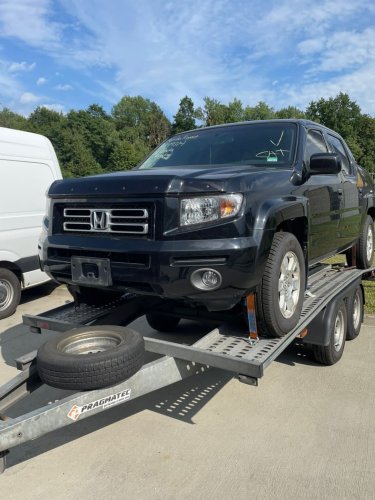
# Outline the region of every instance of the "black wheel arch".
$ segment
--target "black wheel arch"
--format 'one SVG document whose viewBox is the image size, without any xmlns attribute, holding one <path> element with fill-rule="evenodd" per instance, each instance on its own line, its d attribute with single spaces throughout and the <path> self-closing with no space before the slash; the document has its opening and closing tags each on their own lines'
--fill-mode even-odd
<svg viewBox="0 0 375 500">
<path fill-rule="evenodd" d="M 17 277 L 19 280 L 21 285 L 25 284 L 24 283 L 23 276 L 21 269 L 15 264 L 11 262 L 7 261 L 0 261 L 0 268 L 8 269 L 8 270 L 13 272 Z"/>
</svg>

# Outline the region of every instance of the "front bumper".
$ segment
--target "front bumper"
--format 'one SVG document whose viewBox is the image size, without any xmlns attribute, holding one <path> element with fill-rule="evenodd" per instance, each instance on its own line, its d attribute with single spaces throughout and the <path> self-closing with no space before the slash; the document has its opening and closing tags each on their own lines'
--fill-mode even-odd
<svg viewBox="0 0 375 500">
<path fill-rule="evenodd" d="M 59 282 L 80 285 L 72 277 L 71 259 L 73 256 L 83 258 L 109 259 L 110 264 L 111 282 L 110 290 L 131 291 L 139 294 L 154 295 L 170 299 L 183 299 L 195 303 L 204 305 L 210 310 L 223 310 L 231 308 L 254 287 L 260 283 L 266 259 L 259 253 L 257 243 L 253 237 L 183 241 L 173 240 L 150 240 L 90 237 L 58 235 L 48 235 L 44 233 L 41 239 L 40 257 L 42 269 Z M 201 268 L 209 268 L 218 271 L 222 277 L 221 287 L 213 291 L 201 291 L 193 286 L 190 280 L 192 272 Z M 94 288 L 103 288 L 93 283 Z"/>
</svg>

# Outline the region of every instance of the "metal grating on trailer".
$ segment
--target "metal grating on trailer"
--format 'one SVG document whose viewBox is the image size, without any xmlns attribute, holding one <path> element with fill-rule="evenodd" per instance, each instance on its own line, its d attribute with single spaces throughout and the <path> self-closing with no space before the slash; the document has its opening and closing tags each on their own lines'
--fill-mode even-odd
<svg viewBox="0 0 375 500">
<path fill-rule="evenodd" d="M 262 364 L 264 368 L 269 365 L 302 330 L 307 327 L 313 316 L 324 308 L 332 298 L 354 280 L 361 277 L 364 271 L 345 269 L 340 270 L 329 268 L 314 275 L 309 279 L 307 292 L 305 295 L 304 304 L 299 323 L 294 330 L 279 338 L 264 337 L 253 343 L 247 336 L 226 325 L 217 328 L 195 343 L 193 347 L 214 353 L 221 356 L 244 360 L 257 365 Z"/>
<path fill-rule="evenodd" d="M 46 312 L 39 316 L 27 315 L 27 314 L 23 316 L 23 323 L 35 328 L 40 328 L 58 331 L 65 331 L 78 326 L 89 324 L 113 312 L 118 308 L 124 305 L 127 299 L 126 294 L 123 298 L 100 305 L 92 305 L 82 304 L 78 307 L 75 307 L 73 302 Z"/>
<path fill-rule="evenodd" d="M 245 329 L 223 323 L 220 327 L 216 328 L 192 345 L 186 345 L 165 341 L 155 338 L 144 337 L 146 350 L 159 354 L 225 369 L 251 377 L 258 378 L 262 377 L 264 370 L 308 325 L 331 300 L 346 287 L 362 277 L 364 271 L 356 269 L 340 268 L 325 266 L 309 278 L 302 311 L 298 325 L 284 336 L 279 338 L 262 337 L 255 341 L 251 340 Z M 37 331 L 43 328 L 58 331 L 65 331 L 75 327 L 104 321 L 108 324 L 127 324 L 136 317 L 145 313 L 138 307 L 144 300 L 129 293 L 120 300 L 101 306 L 89 306 L 83 305 L 75 308 L 73 303 L 45 313 L 41 316 L 24 316 L 24 323 L 29 325 Z M 123 321 L 126 316 L 128 320 L 116 323 L 117 319 Z"/>
</svg>

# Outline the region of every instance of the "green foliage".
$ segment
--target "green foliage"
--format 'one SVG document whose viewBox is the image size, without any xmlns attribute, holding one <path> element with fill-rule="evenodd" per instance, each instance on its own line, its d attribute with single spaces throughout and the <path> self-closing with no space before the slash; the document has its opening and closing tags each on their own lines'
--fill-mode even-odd
<svg viewBox="0 0 375 500">
<path fill-rule="evenodd" d="M 0 126 L 20 130 L 28 131 L 29 129 L 28 124 L 28 120 L 24 117 L 13 112 L 9 109 L 5 107 L 0 112 Z"/>
<path fill-rule="evenodd" d="M 262 120 L 271 119 L 275 118 L 275 112 L 273 108 L 269 106 L 265 102 L 261 101 L 254 107 L 246 107 L 244 111 L 245 120 Z"/>
<path fill-rule="evenodd" d="M 154 148 L 169 136 L 171 132 L 176 133 L 196 128 L 196 118 L 205 126 L 248 120 L 299 118 L 306 118 L 319 122 L 340 133 L 347 142 L 358 162 L 369 171 L 375 171 L 375 118 L 362 113 L 360 107 L 345 94 L 341 93 L 334 98 L 322 99 L 310 103 L 305 112 L 293 106 L 289 106 L 276 111 L 266 103 L 261 101 L 253 107 L 244 105 L 237 98 L 225 105 L 216 99 L 205 97 L 203 107 L 195 109 L 192 99 L 186 96 L 181 99 L 172 126 L 157 103 L 139 96 L 125 96 L 114 106 L 110 115 L 99 104 L 92 104 L 85 110 L 71 110 L 67 115 L 42 107 L 38 107 L 26 118 L 4 107 L 0 112 L 0 126 L 40 133 L 48 137 L 55 148 L 64 176 L 68 177 L 88 175 L 133 168 Z"/>
<path fill-rule="evenodd" d="M 289 106 L 285 108 L 282 108 L 275 113 L 275 118 L 282 119 L 305 119 L 306 117 L 306 113 L 293 106 Z"/>
<path fill-rule="evenodd" d="M 59 132 L 59 136 L 57 138 L 57 153 L 64 177 L 78 177 L 102 173 L 103 171 L 100 165 L 95 159 L 92 153 L 85 143 L 81 134 L 67 127 L 63 127 Z"/>
<path fill-rule="evenodd" d="M 174 122 L 172 126 L 172 130 L 173 134 L 179 133 L 193 129 L 196 127 L 195 116 L 196 118 L 196 113 L 192 99 L 187 96 L 181 99 L 178 111 L 174 117 Z"/>
<path fill-rule="evenodd" d="M 133 97 L 129 96 L 124 96 L 112 109 L 112 116 L 115 122 L 116 128 L 120 133 L 121 136 L 129 141 L 134 143 L 138 140 L 143 141 L 150 148 L 154 148 L 161 142 L 167 138 L 170 132 L 170 123 L 158 105 L 151 101 L 140 96 Z"/>
<path fill-rule="evenodd" d="M 124 140 L 119 140 L 114 146 L 114 147 L 109 158 L 108 166 L 110 171 L 114 171 L 127 170 L 132 168 L 136 165 L 147 155 L 148 151 L 146 146 L 143 142 L 134 143 Z"/>
</svg>

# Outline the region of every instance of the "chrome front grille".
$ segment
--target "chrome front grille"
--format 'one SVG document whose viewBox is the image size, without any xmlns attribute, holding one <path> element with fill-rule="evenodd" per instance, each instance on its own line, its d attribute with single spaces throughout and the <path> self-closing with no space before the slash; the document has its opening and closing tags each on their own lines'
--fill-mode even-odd
<svg viewBox="0 0 375 500">
<path fill-rule="evenodd" d="M 63 213 L 63 230 L 66 232 L 84 232 L 107 233 L 117 233 L 139 235 L 147 235 L 149 231 L 150 214 L 147 208 L 95 208 L 75 208 L 64 208 Z"/>
</svg>

